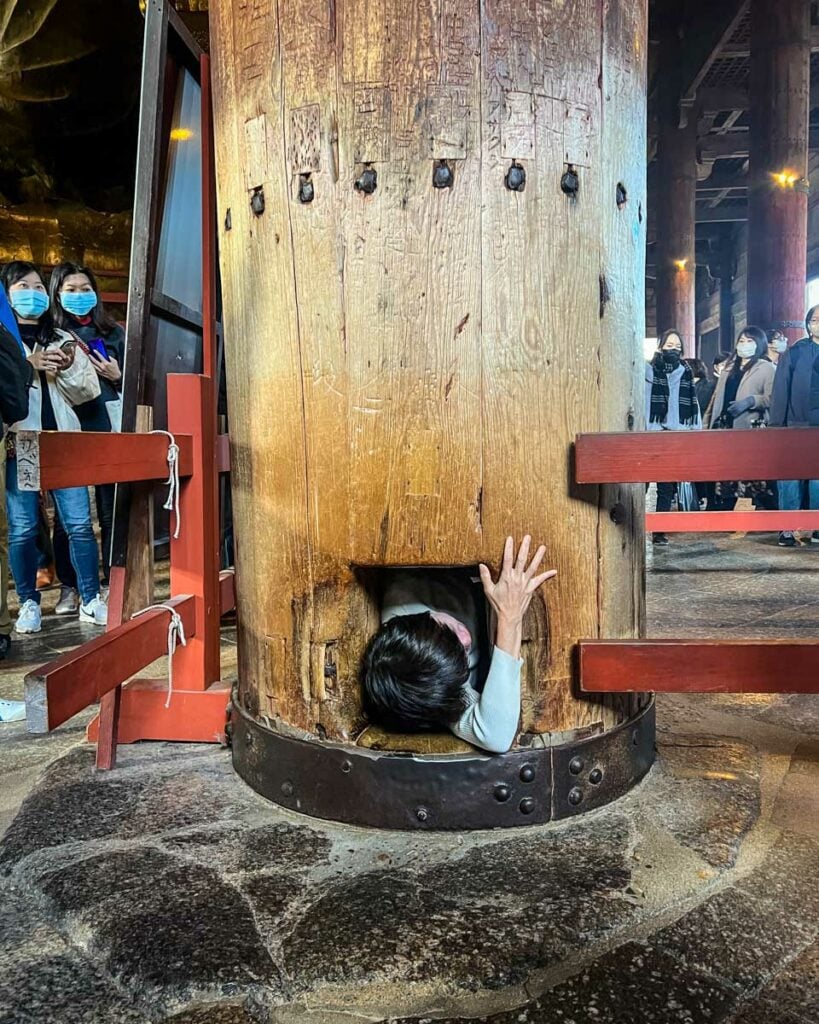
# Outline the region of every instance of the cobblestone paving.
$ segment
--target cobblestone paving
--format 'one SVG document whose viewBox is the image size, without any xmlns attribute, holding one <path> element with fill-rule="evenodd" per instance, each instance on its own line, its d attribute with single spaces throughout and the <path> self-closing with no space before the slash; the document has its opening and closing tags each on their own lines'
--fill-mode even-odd
<svg viewBox="0 0 819 1024">
<path fill-rule="evenodd" d="M 116 772 L 97 775 L 78 719 L 48 738 L 29 738 L 18 724 L 0 728 L 0 1006 L 0 1024 L 322 1024 L 480 1020 L 498 1024 L 817 1024 L 819 1009 L 819 696 L 663 696 L 658 702 L 658 761 L 642 785 L 614 805 L 561 824 L 463 835 L 379 833 L 308 820 L 270 806 L 234 776 L 227 752 L 210 747 L 154 744 L 123 748 Z M 819 545 L 781 552 L 766 538 L 677 539 L 655 554 L 649 578 L 651 635 L 811 636 L 819 625 Z M 22 668 L 79 641 L 79 626 L 47 618 L 42 637 L 19 643 L 0 680 L 0 696 L 19 696 Z"/>
</svg>

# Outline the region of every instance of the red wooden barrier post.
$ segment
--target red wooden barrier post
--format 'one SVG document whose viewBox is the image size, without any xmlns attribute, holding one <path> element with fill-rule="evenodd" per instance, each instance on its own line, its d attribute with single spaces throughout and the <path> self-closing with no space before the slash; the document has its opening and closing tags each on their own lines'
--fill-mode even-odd
<svg viewBox="0 0 819 1024">
<path fill-rule="evenodd" d="M 118 742 L 131 742 L 142 739 L 217 741 L 224 737 L 229 686 L 220 682 L 220 623 L 223 595 L 228 599 L 232 592 L 229 584 L 221 581 L 218 560 L 219 543 L 216 424 L 214 414 L 213 379 L 204 376 L 181 374 L 168 376 L 168 425 L 170 432 L 191 435 L 194 473 L 181 485 L 179 538 L 170 538 L 170 594 L 191 594 L 194 599 L 197 630 L 185 646 L 178 646 L 173 659 L 174 694 L 167 709 L 165 681 L 136 679 L 122 689 Z M 89 726 L 89 740 L 98 738 L 98 719 Z M 171 532 L 175 532 L 176 517 L 171 513 Z"/>
</svg>

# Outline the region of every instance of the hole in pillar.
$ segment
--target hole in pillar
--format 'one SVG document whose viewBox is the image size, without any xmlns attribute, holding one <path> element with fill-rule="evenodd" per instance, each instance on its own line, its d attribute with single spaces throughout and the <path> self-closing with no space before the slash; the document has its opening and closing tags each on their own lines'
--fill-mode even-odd
<svg viewBox="0 0 819 1024">
<path fill-rule="evenodd" d="M 642 203 L 638 203 L 638 222 L 641 223 L 643 222 L 643 218 Z"/>
<path fill-rule="evenodd" d="M 616 188 L 616 204 L 619 211 L 627 204 L 627 191 L 622 182 L 618 182 Z"/>
<path fill-rule="evenodd" d="M 488 610 L 477 566 L 447 566 L 413 567 L 355 567 L 356 578 L 367 590 L 370 603 L 376 607 L 381 623 L 367 645 L 361 675 L 367 725 L 355 742 L 371 749 L 416 753 L 441 754 L 461 752 L 466 748 L 448 727 L 468 708 L 462 688 L 466 684 L 481 692 L 488 672 L 492 650 L 489 638 Z"/>
</svg>

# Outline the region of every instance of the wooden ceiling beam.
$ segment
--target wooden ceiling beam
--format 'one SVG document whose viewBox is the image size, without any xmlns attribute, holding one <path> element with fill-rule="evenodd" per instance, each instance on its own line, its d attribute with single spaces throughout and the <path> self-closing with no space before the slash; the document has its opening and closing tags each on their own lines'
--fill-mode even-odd
<svg viewBox="0 0 819 1024">
<path fill-rule="evenodd" d="M 696 23 L 691 25 L 685 33 L 681 74 L 680 123 L 686 124 L 696 102 L 697 92 L 712 65 L 734 34 L 749 6 L 749 0 L 723 0 L 723 2 L 708 5 Z"/>
<path fill-rule="evenodd" d="M 729 206 L 722 204 L 718 206 L 701 209 L 697 209 L 695 215 L 696 224 L 734 223 L 747 221 L 747 202 Z"/>
<path fill-rule="evenodd" d="M 750 57 L 751 53 L 749 42 L 733 43 L 727 40 L 716 57 L 721 58 L 729 58 L 744 59 Z M 813 26 L 811 29 L 811 53 L 819 52 L 819 26 Z"/>
</svg>

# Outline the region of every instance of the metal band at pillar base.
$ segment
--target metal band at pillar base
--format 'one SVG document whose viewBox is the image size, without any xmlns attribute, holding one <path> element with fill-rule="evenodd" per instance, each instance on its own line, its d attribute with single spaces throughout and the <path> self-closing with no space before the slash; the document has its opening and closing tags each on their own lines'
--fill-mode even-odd
<svg viewBox="0 0 819 1024">
<path fill-rule="evenodd" d="M 232 755 L 235 770 L 256 792 L 282 807 L 314 817 L 359 826 L 403 830 L 468 830 L 541 824 L 597 809 L 625 794 L 645 776 L 654 761 L 655 716 L 654 697 L 640 713 L 612 730 L 560 746 L 514 751 L 500 755 L 421 755 L 377 752 L 349 745 L 298 739 L 277 732 L 249 716 L 234 698 L 231 715 Z"/>
</svg>

